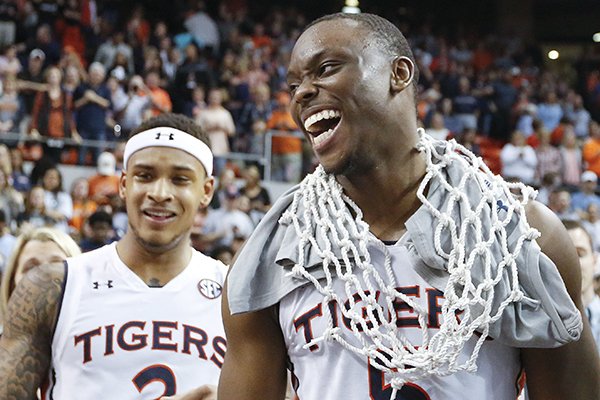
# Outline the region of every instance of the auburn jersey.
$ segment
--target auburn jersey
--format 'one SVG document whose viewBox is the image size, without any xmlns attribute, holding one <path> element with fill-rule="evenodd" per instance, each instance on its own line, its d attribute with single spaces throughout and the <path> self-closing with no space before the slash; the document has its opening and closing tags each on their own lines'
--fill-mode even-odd
<svg viewBox="0 0 600 400">
<path fill-rule="evenodd" d="M 221 292 L 227 269 L 222 263 L 195 251 L 188 266 L 177 276 L 162 287 L 149 287 L 121 261 L 114 243 L 67 260 L 64 295 L 52 344 L 52 363 L 49 379 L 50 385 L 44 394 L 46 399 L 154 399 L 168 395 L 181 394 L 203 384 L 217 384 L 226 348 L 226 343 L 221 316 Z"/>
<path fill-rule="evenodd" d="M 352 345 L 358 346 L 359 342 L 353 336 L 351 322 L 340 312 L 340 305 L 333 302 L 323 305 L 323 297 L 311 283 L 290 293 L 280 302 L 279 317 L 290 360 L 294 383 L 300 399 L 305 400 L 338 399 L 361 399 L 390 400 L 392 392 L 388 377 L 379 370 L 369 365 L 367 357 L 351 352 L 335 341 L 317 342 L 309 347 L 305 345 L 312 340 L 321 336 L 327 326 L 330 312 L 333 326 L 340 328 L 339 332 Z M 449 399 L 476 400 L 486 399 L 513 400 L 517 398 L 522 383 L 519 351 L 489 339 L 484 342 L 477 361 L 478 370 L 474 373 L 462 372 L 442 377 L 437 376 L 405 384 L 395 398 L 405 400 Z M 390 254 L 398 291 L 412 298 L 426 310 L 426 324 L 431 336 L 438 331 L 441 321 L 441 307 L 444 300 L 442 292 L 428 285 L 413 269 L 406 249 L 402 243 L 386 247 Z M 417 315 L 408 303 L 398 300 L 394 304 L 397 328 L 415 347 L 422 344 L 422 334 Z M 374 266 L 383 277 L 384 252 L 373 246 L 369 251 Z M 467 342 L 459 358 L 463 363 L 471 353 L 478 337 L 474 337 Z M 337 293 L 345 293 L 343 282 L 338 280 L 333 283 Z M 356 311 L 364 307 L 358 296 L 354 296 Z M 348 299 L 341 299 L 344 307 L 349 307 Z M 360 274 L 355 275 L 362 281 Z"/>
</svg>

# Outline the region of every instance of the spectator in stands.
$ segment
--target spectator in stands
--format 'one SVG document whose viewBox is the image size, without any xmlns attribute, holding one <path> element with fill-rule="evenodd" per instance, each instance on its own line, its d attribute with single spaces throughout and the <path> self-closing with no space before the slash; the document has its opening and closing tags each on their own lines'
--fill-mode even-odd
<svg viewBox="0 0 600 400">
<path fill-rule="evenodd" d="M 263 84 L 256 87 L 252 92 L 251 99 L 245 103 L 241 111 L 238 121 L 238 125 L 242 140 L 248 143 L 243 148 L 247 149 L 252 141 L 253 127 L 256 121 L 263 121 L 266 123 L 270 118 L 275 107 L 271 99 L 269 85 Z"/>
<path fill-rule="evenodd" d="M 516 179 L 526 184 L 531 184 L 535 183 L 535 177 L 537 162 L 537 158 L 534 150 L 531 146 L 527 145 L 524 135 L 518 131 L 514 131 L 511 137 L 511 141 L 503 146 L 500 156 L 502 164 L 502 174 L 507 180 Z"/>
<path fill-rule="evenodd" d="M 296 183 L 300 181 L 302 172 L 302 146 L 303 136 L 299 134 L 298 129 L 289 111 L 289 107 L 291 99 L 289 93 L 283 91 L 276 94 L 276 106 L 267 122 L 267 129 L 273 131 L 271 146 L 272 164 L 272 177 L 276 180 L 286 182 Z"/>
<path fill-rule="evenodd" d="M 99 210 L 89 216 L 86 223 L 87 227 L 85 228 L 86 235 L 79 243 L 82 252 L 87 252 L 101 247 L 113 241 L 114 237 L 114 232 L 112 224 L 112 217 L 109 213 Z"/>
<path fill-rule="evenodd" d="M 215 72 L 205 59 L 200 53 L 200 51 L 195 43 L 190 43 L 185 46 L 184 52 L 185 56 L 181 65 L 177 68 L 172 86 L 172 97 L 175 101 L 174 110 L 182 110 L 185 103 L 191 100 L 191 95 L 194 88 L 201 86 L 208 90 L 216 87 L 216 83 Z"/>
<path fill-rule="evenodd" d="M 590 204 L 595 204 L 600 207 L 600 198 L 596 193 L 598 182 L 598 176 L 592 171 L 585 171 L 581 176 L 581 181 L 578 190 L 571 194 L 571 208 L 581 216 L 583 216 Z"/>
<path fill-rule="evenodd" d="M 537 160 L 536 173 L 536 182 L 541 182 L 542 177 L 549 173 L 560 174 L 562 167 L 560 150 L 550 144 L 550 132 L 545 131 L 540 134 L 540 142 L 538 146 L 535 150 Z"/>
<path fill-rule="evenodd" d="M 260 171 L 256 165 L 249 165 L 243 172 L 244 184 L 240 189 L 240 194 L 247 197 L 250 203 L 250 208 L 264 214 L 268 211 L 271 206 L 271 199 L 268 191 L 261 183 Z"/>
<path fill-rule="evenodd" d="M 579 185 L 583 167 L 582 156 L 582 152 L 577 143 L 574 131 L 565 132 L 562 143 L 559 149 L 561 156 L 561 179 L 563 184 L 574 190 Z"/>
<path fill-rule="evenodd" d="M 600 207 L 595 203 L 590 203 L 581 221 L 582 224 L 586 230 L 590 235 L 592 239 L 594 251 L 600 251 Z"/>
<path fill-rule="evenodd" d="M 61 18 L 56 25 L 58 28 L 58 32 L 61 38 L 63 48 L 72 48 L 75 53 L 82 59 L 85 55 L 85 44 L 83 28 L 82 11 L 82 1 L 78 0 L 66 0 L 64 4 L 61 8 Z"/>
<path fill-rule="evenodd" d="M 572 94 L 570 102 L 566 106 L 566 116 L 573 122 L 575 133 L 578 139 L 582 140 L 587 138 L 589 133 L 589 126 L 591 119 L 591 115 L 588 110 L 584 109 L 583 99 L 581 95 L 577 94 Z"/>
<path fill-rule="evenodd" d="M 33 106 L 31 124 L 30 135 L 34 138 L 42 136 L 50 140 L 44 143 L 44 154 L 48 156 L 56 163 L 61 162 L 61 155 L 64 144 L 62 140 L 67 137 L 71 137 L 77 141 L 81 140 L 76 128 L 72 112 L 73 108 L 72 97 L 66 94 L 61 86 L 62 74 L 59 68 L 55 67 L 50 67 L 46 70 L 45 75 L 47 86 L 47 91 L 37 93 Z"/>
<path fill-rule="evenodd" d="M 29 230 L 20 234 L 14 246 L 14 250 L 6 264 L 5 271 L 2 277 L 2 282 L 0 286 L 0 334 L 3 323 L 2 317 L 6 314 L 7 304 L 9 299 L 17 284 L 24 276 L 28 271 L 43 264 L 54 262 L 61 262 L 67 257 L 80 254 L 80 250 L 76 243 L 66 233 L 50 228 L 42 228 Z"/>
<path fill-rule="evenodd" d="M 458 86 L 459 94 L 453 98 L 453 107 L 455 115 L 461 122 L 464 128 L 477 128 L 477 121 L 479 113 L 479 106 L 478 101 L 472 93 L 469 79 L 465 76 L 461 76 L 458 83 L 459 87 Z M 460 132 L 453 132 L 456 134 Z"/>
<path fill-rule="evenodd" d="M 97 203 L 89 198 L 89 187 L 88 180 L 84 177 L 79 177 L 72 182 L 70 193 L 73 205 L 73 211 L 72 216 L 69 220 L 70 233 L 78 242 L 82 235 L 82 229 L 84 224 L 87 219 L 97 208 Z"/>
<path fill-rule="evenodd" d="M 185 103 L 184 108 L 184 114 L 188 116 L 197 121 L 202 111 L 207 108 L 207 105 L 205 99 L 206 96 L 204 88 L 202 86 L 198 86 L 192 90 L 192 97 L 191 101 Z"/>
<path fill-rule="evenodd" d="M 0 98 L 0 133 L 19 133 L 19 126 L 25 111 L 22 99 L 18 92 L 16 77 L 13 75 L 9 75 L 5 77 L 3 84 L 3 92 Z M 9 141 L 4 141 L 10 143 L 16 143 L 16 139 Z"/>
<path fill-rule="evenodd" d="M 24 104 L 24 109 L 27 114 L 28 120 L 32 110 L 36 94 L 40 91 L 46 90 L 46 86 L 44 77 L 43 68 L 45 58 L 45 54 L 41 49 L 35 48 L 29 54 L 27 68 L 17 75 L 17 80 L 19 93 L 22 95 Z"/>
<path fill-rule="evenodd" d="M 144 86 L 143 87 L 150 101 L 150 110 L 153 117 L 162 113 L 171 112 L 172 108 L 172 104 L 171 99 L 167 91 L 160 87 L 160 79 L 159 70 L 152 69 L 147 72 Z"/>
<path fill-rule="evenodd" d="M 93 62 L 89 68 L 89 81 L 80 85 L 76 90 L 74 96 L 74 106 L 77 111 L 76 123 L 78 132 L 82 139 L 103 142 L 107 140 L 106 130 L 107 130 L 106 124 L 107 112 L 111 104 L 111 94 L 104 82 L 106 72 L 104 66 L 98 62 Z M 88 153 L 91 149 L 91 164 L 96 164 L 98 156 L 103 149 L 99 143 L 95 143 L 91 146 L 86 146 L 85 143 L 79 149 L 79 157 L 78 161 L 80 165 L 86 165 Z"/>
<path fill-rule="evenodd" d="M 12 233 L 8 225 L 10 221 L 8 221 L 4 212 L 1 208 L 0 211 L 0 277 L 4 272 L 5 266 L 15 246 L 16 238 Z"/>
<path fill-rule="evenodd" d="M 29 176 L 24 172 L 23 165 L 23 154 L 22 149 L 18 147 L 15 147 L 10 149 L 11 164 L 12 168 L 11 179 L 12 180 L 14 189 L 22 193 L 29 191 L 31 185 Z"/>
<path fill-rule="evenodd" d="M 444 117 L 439 111 L 434 111 L 431 117 L 429 126 L 425 129 L 426 133 L 435 139 L 440 140 L 446 140 L 450 133 L 449 129 L 444 125 Z"/>
<path fill-rule="evenodd" d="M 223 169 L 227 160 L 226 156 L 230 153 L 230 146 L 229 141 L 235 134 L 235 125 L 231 113 L 223 107 L 223 92 L 221 88 L 212 88 L 208 94 L 208 104 L 207 108 L 201 111 L 196 121 L 202 127 L 209 137 L 212 151 L 214 156 L 215 171 L 218 175 Z"/>
<path fill-rule="evenodd" d="M 517 98 L 517 90 L 512 84 L 513 78 L 509 67 L 499 70 L 497 77 L 491 83 L 492 94 L 491 98 L 493 102 L 495 111 L 493 113 L 492 136 L 499 139 L 504 139 L 508 137 L 510 133 L 510 118 L 513 105 Z"/>
<path fill-rule="evenodd" d="M 461 121 L 454 113 L 453 107 L 452 100 L 448 98 L 443 98 L 440 102 L 439 111 L 443 116 L 444 122 L 444 126 L 452 133 L 457 136 L 464 132 L 465 130 Z M 471 130 L 476 131 L 476 127 Z"/>
<path fill-rule="evenodd" d="M 16 231 L 16 223 L 13 223 L 17 217 L 24 209 L 24 199 L 21 193 L 14 189 L 9 178 L 10 176 L 10 171 L 4 172 L 6 171 L 0 167 L 0 210 L 3 211 L 7 221 L 8 226 L 11 231 Z"/>
<path fill-rule="evenodd" d="M 569 191 L 564 187 L 558 187 L 550 193 L 549 197 L 548 206 L 556 215 L 556 216 L 562 220 L 579 220 L 580 218 L 578 214 L 572 211 L 571 206 L 571 196 Z"/>
<path fill-rule="evenodd" d="M 456 137 L 457 142 L 472 152 L 474 155 L 479 156 L 481 155 L 481 150 L 479 145 L 477 141 L 478 140 L 476 130 L 475 128 L 466 128 L 461 132 Z"/>
<path fill-rule="evenodd" d="M 555 90 L 548 90 L 543 96 L 543 101 L 538 105 L 537 116 L 542 122 L 544 126 L 548 131 L 552 132 L 558 125 L 560 121 L 563 116 L 563 111 L 561 106 L 559 102 L 557 94 Z"/>
<path fill-rule="evenodd" d="M 145 111 L 150 107 L 150 100 L 143 90 L 144 84 L 143 80 L 140 75 L 135 75 L 130 79 L 128 86 L 128 95 L 129 99 L 124 109 L 121 111 L 122 115 L 118 120 L 120 123 L 122 136 L 126 137 L 130 131 L 142 123 Z"/>
<path fill-rule="evenodd" d="M 45 204 L 45 189 L 41 186 L 33 186 L 27 194 L 25 200 L 25 209 L 17 217 L 18 230 L 21 232 L 25 232 L 31 229 L 36 228 L 53 226 L 53 221 L 50 217 L 46 215 Z"/>
<path fill-rule="evenodd" d="M 589 139 L 584 143 L 582 150 L 583 159 L 587 164 L 587 169 L 593 171 L 596 175 L 600 175 L 600 124 L 592 119 L 589 125 Z"/>
<path fill-rule="evenodd" d="M 15 43 L 17 28 L 18 14 L 19 10 L 16 0 L 5 0 L 0 2 L 0 47 L 11 45 Z"/>
<path fill-rule="evenodd" d="M 99 205 L 106 205 L 110 203 L 111 197 L 118 194 L 119 182 L 119 177 L 116 172 L 116 159 L 113 153 L 107 151 L 100 154 L 97 161 L 97 173 L 88 179 L 89 187 L 89 197 Z"/>
<path fill-rule="evenodd" d="M 213 18 L 205 11 L 205 2 L 201 0 L 195 2 L 195 4 L 192 8 L 191 12 L 184 22 L 184 26 L 186 29 L 193 37 L 198 46 L 211 52 L 216 54 L 220 48 L 220 39 L 217 25 Z"/>
<path fill-rule="evenodd" d="M 40 23 L 36 29 L 34 39 L 27 45 L 29 49 L 39 49 L 44 53 L 43 68 L 47 67 L 51 65 L 57 65 L 61 57 L 62 48 L 60 43 L 55 38 L 50 24 L 46 23 Z"/>
<path fill-rule="evenodd" d="M 210 209 L 206 218 L 203 233 L 206 239 L 211 245 L 211 249 L 221 245 L 232 246 L 235 237 L 242 237 L 247 238 L 254 231 L 254 225 L 250 217 L 244 212 L 239 209 L 238 202 L 240 195 L 239 191 L 233 184 L 227 187 L 222 206 L 216 209 Z"/>
<path fill-rule="evenodd" d="M 80 70 L 76 66 L 72 65 L 68 65 L 64 71 L 64 77 L 62 86 L 64 91 L 74 97 L 76 89 L 81 85 L 82 80 L 82 76 Z"/>
<path fill-rule="evenodd" d="M 22 67 L 21 63 L 17 56 L 17 47 L 14 45 L 10 45 L 5 48 L 3 53 L 0 57 L 0 78 L 3 79 L 8 75 L 15 76 L 22 71 Z M 0 9 L 1 12 L 1 6 Z"/>
<path fill-rule="evenodd" d="M 42 185 L 45 191 L 44 197 L 45 215 L 50 218 L 52 222 L 52 226 L 68 234 L 68 220 L 72 217 L 73 211 L 73 206 L 70 194 L 63 190 L 62 175 L 57 167 L 46 170 L 42 180 Z"/>
<path fill-rule="evenodd" d="M 119 54 L 122 57 L 127 74 L 132 76 L 135 72 L 133 50 L 131 46 L 124 41 L 124 32 L 115 29 L 115 30 L 107 41 L 100 45 L 94 57 L 94 61 L 102 63 L 107 71 L 111 71 L 117 64 L 116 62 Z"/>
<path fill-rule="evenodd" d="M 551 193 L 561 185 L 560 175 L 556 173 L 548 173 L 542 176 L 538 189 L 537 187 L 538 193 L 536 200 L 547 206 L 549 203 L 549 198 Z"/>
</svg>

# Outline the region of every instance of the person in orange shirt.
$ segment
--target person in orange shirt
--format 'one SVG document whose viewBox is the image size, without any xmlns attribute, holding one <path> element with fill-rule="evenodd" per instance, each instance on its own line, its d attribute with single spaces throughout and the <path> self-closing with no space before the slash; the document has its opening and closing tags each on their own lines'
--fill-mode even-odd
<svg viewBox="0 0 600 400">
<path fill-rule="evenodd" d="M 272 138 L 272 176 L 274 180 L 296 183 L 300 181 L 302 172 L 302 137 L 298 134 L 298 129 L 289 111 L 290 95 L 285 92 L 279 92 L 276 96 L 277 107 L 272 113 L 267 122 L 267 129 L 274 130 Z"/>
<path fill-rule="evenodd" d="M 151 104 L 151 108 L 150 108 L 152 116 L 156 116 L 162 113 L 170 112 L 172 109 L 172 102 L 170 96 L 167 91 L 160 87 L 160 77 L 158 72 L 154 70 L 149 70 L 145 76 L 145 86 L 143 89 L 149 97 Z"/>
<path fill-rule="evenodd" d="M 591 120 L 589 126 L 589 138 L 583 146 L 582 153 L 583 159 L 587 164 L 587 169 L 593 171 L 596 175 L 600 175 L 600 126 L 598 122 Z"/>
<path fill-rule="evenodd" d="M 89 178 L 89 197 L 99 205 L 109 204 L 112 196 L 118 196 L 119 178 L 116 174 L 116 163 L 115 156 L 109 152 L 102 152 L 98 158 L 97 167 L 97 174 Z"/>
<path fill-rule="evenodd" d="M 89 184 L 87 178 L 82 177 L 75 180 L 72 184 L 70 193 L 73 201 L 73 214 L 69 221 L 70 233 L 77 241 L 80 240 L 84 223 L 87 219 L 97 208 L 97 203 L 89 198 Z"/>
</svg>

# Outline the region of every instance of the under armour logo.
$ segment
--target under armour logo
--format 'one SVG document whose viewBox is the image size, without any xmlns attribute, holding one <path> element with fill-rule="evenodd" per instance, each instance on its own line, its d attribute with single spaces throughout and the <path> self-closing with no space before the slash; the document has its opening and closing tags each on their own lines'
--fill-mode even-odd
<svg viewBox="0 0 600 400">
<path fill-rule="evenodd" d="M 172 133 L 164 133 L 158 132 L 156 135 L 155 139 L 158 140 L 162 137 L 160 136 L 167 136 L 168 138 L 168 140 L 174 140 L 174 134 Z"/>
<path fill-rule="evenodd" d="M 498 210 L 505 210 L 503 211 L 508 212 L 508 208 L 501 200 L 497 200 L 497 204 Z"/>
<path fill-rule="evenodd" d="M 93 289 L 99 289 L 100 286 L 105 286 L 108 288 L 113 288 L 113 281 L 111 280 L 109 280 L 105 283 L 101 283 L 97 281 L 95 282 L 93 282 Z"/>
</svg>

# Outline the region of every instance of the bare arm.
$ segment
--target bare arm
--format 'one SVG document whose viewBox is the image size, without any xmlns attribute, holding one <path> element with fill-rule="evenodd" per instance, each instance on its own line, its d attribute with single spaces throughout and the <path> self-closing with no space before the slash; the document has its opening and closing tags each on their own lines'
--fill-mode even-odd
<svg viewBox="0 0 600 400">
<path fill-rule="evenodd" d="M 580 340 L 555 349 L 522 349 L 522 357 L 527 377 L 528 392 L 531 400 L 590 399 L 600 399 L 600 362 L 587 319 L 584 317 L 584 329 Z M 541 232 L 542 236 L 538 241 L 542 250 L 556 265 L 565 283 L 567 289 L 572 299 L 584 316 L 581 299 L 581 281 L 579 261 L 576 251 L 567 232 L 560 221 L 550 210 L 538 203 L 534 203 L 527 211 L 530 224 Z"/>
<path fill-rule="evenodd" d="M 4 400 L 23 400 L 36 399 L 36 392 L 47 375 L 51 358 L 51 341 L 64 279 L 64 268 L 62 263 L 37 267 L 30 271 L 19 284 L 10 299 L 5 320 L 4 332 L 0 340 L 0 398 Z"/>
<path fill-rule="evenodd" d="M 223 298 L 222 312 L 227 340 L 227 350 L 223 367 L 221 372 L 218 390 L 218 400 L 284 400 L 286 391 L 286 349 L 277 318 L 273 308 L 266 309 L 255 312 L 231 315 L 229 309 L 225 288 Z"/>
</svg>

